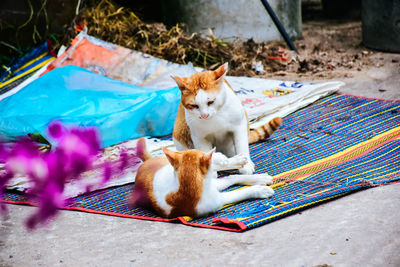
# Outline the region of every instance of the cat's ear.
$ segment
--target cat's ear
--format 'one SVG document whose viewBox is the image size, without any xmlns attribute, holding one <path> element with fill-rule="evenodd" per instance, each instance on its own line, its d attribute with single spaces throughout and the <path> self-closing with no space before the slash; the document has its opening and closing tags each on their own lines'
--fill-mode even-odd
<svg viewBox="0 0 400 267">
<path fill-rule="evenodd" d="M 215 151 L 215 148 L 214 148 L 206 154 L 205 152 L 201 159 L 200 164 L 200 169 L 203 174 L 206 174 L 208 171 L 211 165 L 212 161 L 212 156 Z"/>
<path fill-rule="evenodd" d="M 207 153 L 205 153 L 205 154 L 203 158 L 204 158 L 204 162 L 206 162 L 209 167 L 211 165 L 213 153 L 217 150 L 216 149 L 215 147 Z"/>
<path fill-rule="evenodd" d="M 212 149 L 207 153 L 206 154 L 210 156 L 212 156 L 212 154 L 216 151 L 216 147 L 215 147 Z"/>
<path fill-rule="evenodd" d="M 178 86 L 181 91 L 183 91 L 186 87 L 181 78 L 176 76 L 171 76 L 172 79 L 174 79 Z"/>
<path fill-rule="evenodd" d="M 226 62 L 214 71 L 215 76 L 215 80 L 219 82 L 221 82 L 224 78 L 226 75 L 228 71 L 228 63 Z"/>
<path fill-rule="evenodd" d="M 163 151 L 171 165 L 176 169 L 177 161 L 177 152 L 172 151 L 168 149 L 165 147 L 163 147 Z"/>
</svg>

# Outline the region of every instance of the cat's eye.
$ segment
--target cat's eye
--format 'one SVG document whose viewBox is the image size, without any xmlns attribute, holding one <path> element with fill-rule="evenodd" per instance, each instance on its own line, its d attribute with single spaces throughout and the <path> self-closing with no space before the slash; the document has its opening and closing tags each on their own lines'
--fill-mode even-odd
<svg viewBox="0 0 400 267">
<path fill-rule="evenodd" d="M 213 99 L 212 101 L 208 101 L 207 105 L 208 103 L 208 106 L 212 105 L 215 101 Z"/>
<path fill-rule="evenodd" d="M 200 106 L 193 104 L 195 105 L 191 105 L 189 106 L 193 109 L 198 109 L 199 107 Z"/>
</svg>

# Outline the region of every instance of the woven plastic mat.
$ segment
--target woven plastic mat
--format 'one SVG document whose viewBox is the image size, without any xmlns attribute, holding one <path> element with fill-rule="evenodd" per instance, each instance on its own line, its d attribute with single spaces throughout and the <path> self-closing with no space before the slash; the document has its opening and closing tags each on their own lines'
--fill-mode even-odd
<svg viewBox="0 0 400 267">
<path fill-rule="evenodd" d="M 179 221 L 187 225 L 233 231 L 243 231 L 260 226 L 310 207 L 359 190 L 400 181 L 400 102 L 362 98 L 353 96 L 333 94 L 284 118 L 282 127 L 270 138 L 263 142 L 251 145 L 251 156 L 256 166 L 256 173 L 267 172 L 274 177 L 275 194 L 271 198 L 262 200 L 252 200 L 226 206 L 218 212 L 210 216 L 196 219 L 185 217 L 164 220 L 147 210 L 130 208 L 127 204 L 127 198 L 135 184 L 111 188 L 76 197 L 71 200 L 65 209 L 132 218 L 160 221 Z M 21 204 L 35 204 L 27 202 L 25 196 L 14 192 L 5 192 L 3 199 L 6 203 Z M 234 186 L 227 190 L 240 190 L 241 186 Z"/>
</svg>

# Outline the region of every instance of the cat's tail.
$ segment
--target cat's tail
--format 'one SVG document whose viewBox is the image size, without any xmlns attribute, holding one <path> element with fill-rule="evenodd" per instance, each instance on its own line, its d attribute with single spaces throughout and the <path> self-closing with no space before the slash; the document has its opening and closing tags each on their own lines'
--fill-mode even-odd
<svg viewBox="0 0 400 267">
<path fill-rule="evenodd" d="M 136 152 L 138 157 L 144 162 L 145 161 L 151 158 L 152 158 L 152 156 L 151 154 L 147 152 L 146 147 L 146 142 L 145 138 L 140 138 L 137 142 Z"/>
<path fill-rule="evenodd" d="M 271 120 L 267 123 L 258 128 L 249 131 L 249 144 L 252 144 L 269 137 L 280 127 L 282 123 L 282 119 L 280 117 L 276 117 Z"/>
</svg>

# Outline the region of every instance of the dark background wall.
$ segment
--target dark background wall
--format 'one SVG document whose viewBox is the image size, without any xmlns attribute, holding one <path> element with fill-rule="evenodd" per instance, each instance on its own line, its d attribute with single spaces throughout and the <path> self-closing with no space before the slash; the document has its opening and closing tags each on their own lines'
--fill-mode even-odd
<svg viewBox="0 0 400 267">
<path fill-rule="evenodd" d="M 2 61 L 6 61 L 6 57 L 18 55 L 30 47 L 37 44 L 42 43 L 49 38 L 51 34 L 62 31 L 65 26 L 70 24 L 75 15 L 75 9 L 79 0 L 71 0 L 67 1 L 61 0 L 0 0 L 0 53 Z M 11 45 L 15 49 L 10 48 Z"/>
</svg>

